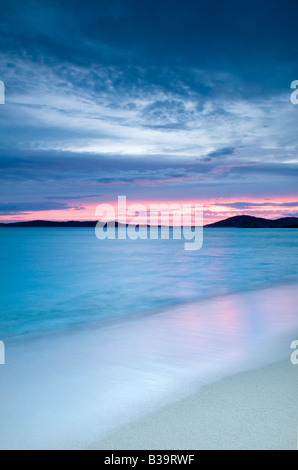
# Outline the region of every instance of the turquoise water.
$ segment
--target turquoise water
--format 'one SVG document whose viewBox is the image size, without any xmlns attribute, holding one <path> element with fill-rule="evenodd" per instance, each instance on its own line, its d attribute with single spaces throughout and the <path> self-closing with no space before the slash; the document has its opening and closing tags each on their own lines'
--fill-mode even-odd
<svg viewBox="0 0 298 470">
<path fill-rule="evenodd" d="M 1 263 L 0 338 L 5 344 L 5 365 L 0 365 L 0 449 L 83 449 L 112 430 L 140 418 L 170 403 L 196 392 L 202 386 L 230 375 L 285 359 L 290 360 L 291 344 L 298 336 L 297 230 L 265 230 L 205 229 L 203 248 L 199 251 L 184 251 L 184 240 L 137 241 L 125 240 L 98 241 L 93 229 L 0 229 Z M 269 417 L 266 426 L 272 426 Z"/>
<path fill-rule="evenodd" d="M 183 251 L 183 240 L 137 240 L 112 240 L 98 241 L 93 229 L 19 228 L 15 229 L 0 229 L 0 269 L 1 289 L 0 312 L 0 339 L 6 339 L 18 336 L 52 331 L 115 321 L 135 315 L 150 314 L 162 308 L 216 295 L 268 286 L 280 282 L 297 281 L 298 230 L 258 229 L 205 229 L 203 249 L 196 251 Z"/>
</svg>

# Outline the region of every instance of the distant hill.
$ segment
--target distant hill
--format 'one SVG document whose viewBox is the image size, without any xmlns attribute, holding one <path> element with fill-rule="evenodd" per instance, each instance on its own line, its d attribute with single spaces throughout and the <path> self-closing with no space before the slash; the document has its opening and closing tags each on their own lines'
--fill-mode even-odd
<svg viewBox="0 0 298 470">
<path fill-rule="evenodd" d="M 0 223 L 0 227 L 95 227 L 95 226 L 97 222 L 95 221 L 63 221 L 65 222 L 55 221 L 36 220 L 32 221 L 21 222 L 5 223 Z"/>
<path fill-rule="evenodd" d="M 212 224 L 209 224 L 204 227 L 225 228 L 231 227 L 240 228 L 298 228 L 298 218 L 292 217 L 287 217 L 274 220 L 267 219 L 244 215 L 232 217 Z"/>
<path fill-rule="evenodd" d="M 281 218 L 276 220 L 273 220 L 244 215 L 232 217 L 212 224 L 204 225 L 208 228 L 248 228 L 298 228 L 298 218 L 292 217 Z M 0 223 L 0 227 L 63 227 L 90 227 L 92 228 L 96 226 L 97 221 L 63 221 L 65 222 L 55 221 L 36 220 L 34 221 L 6 223 Z M 117 221 L 114 225 L 118 226 Z"/>
</svg>

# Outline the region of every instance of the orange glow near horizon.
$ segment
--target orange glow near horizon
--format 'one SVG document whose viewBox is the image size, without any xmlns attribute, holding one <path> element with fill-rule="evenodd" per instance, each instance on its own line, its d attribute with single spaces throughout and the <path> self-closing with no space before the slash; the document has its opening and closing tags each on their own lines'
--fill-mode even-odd
<svg viewBox="0 0 298 470">
<path fill-rule="evenodd" d="M 248 215 L 273 219 L 290 216 L 294 213 L 298 212 L 298 205 L 287 206 L 284 204 L 294 203 L 298 200 L 298 196 L 285 199 L 275 197 L 263 199 L 257 198 L 218 198 L 206 200 L 131 200 L 127 200 L 127 206 L 134 204 L 143 204 L 149 210 L 151 204 L 168 204 L 166 205 L 178 204 L 182 206 L 184 204 L 199 205 L 203 205 L 204 209 L 204 224 L 212 223 L 220 220 L 239 215 Z M 0 221 L 5 222 L 40 220 L 63 221 L 75 220 L 79 221 L 92 220 L 97 220 L 98 218 L 95 214 L 96 207 L 101 204 L 110 204 L 114 207 L 117 220 L 117 212 L 118 200 L 104 201 L 102 200 L 92 204 L 82 202 L 66 209 L 28 212 L 21 212 L 10 216 L 4 215 L 0 215 Z M 248 208 L 240 208 L 230 207 L 229 204 L 238 203 L 259 204 Z"/>
</svg>

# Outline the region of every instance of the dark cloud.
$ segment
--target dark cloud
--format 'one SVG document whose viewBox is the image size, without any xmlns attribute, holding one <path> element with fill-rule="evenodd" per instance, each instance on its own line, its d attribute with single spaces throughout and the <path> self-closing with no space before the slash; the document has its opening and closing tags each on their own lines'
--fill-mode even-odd
<svg viewBox="0 0 298 470">
<path fill-rule="evenodd" d="M 275 203 L 266 201 L 259 203 L 250 202 L 246 201 L 248 202 L 241 202 L 225 203 L 227 202 L 220 204 L 217 205 L 222 205 L 233 208 L 238 209 L 244 210 L 247 209 L 252 209 L 258 207 L 262 207 L 266 206 L 271 207 L 280 207 L 281 205 L 284 207 L 298 207 L 298 201 L 296 202 L 291 202 Z"/>
<path fill-rule="evenodd" d="M 81 195 L 71 195 L 71 194 L 67 196 L 58 196 L 60 195 L 54 196 L 47 196 L 46 199 L 48 199 L 53 200 L 51 199 L 60 200 L 66 200 L 70 201 L 78 199 L 78 200 L 82 200 L 82 198 L 87 199 L 92 198 L 98 198 L 103 196 L 99 194 L 91 195 L 85 195 L 84 193 L 83 198 L 81 193 Z"/>
<path fill-rule="evenodd" d="M 66 204 L 55 202 L 46 202 L 34 201 L 36 202 L 31 202 L 21 203 L 23 202 L 14 203 L 0 204 L 0 215 L 10 215 L 17 214 L 22 212 L 45 211 L 68 209 L 71 205 L 64 203 Z"/>
<path fill-rule="evenodd" d="M 282 214 L 284 217 L 298 217 L 298 212 L 286 212 Z"/>
<path fill-rule="evenodd" d="M 186 179 L 190 182 L 205 180 L 213 181 L 215 185 L 223 180 L 231 181 L 235 184 L 252 183 L 265 177 L 273 183 L 284 178 L 295 181 L 298 175 L 298 165 L 294 164 L 250 162 L 240 163 L 235 159 L 226 163 L 219 159 L 219 155 L 233 155 L 233 149 L 226 148 L 216 151 L 213 159 L 192 161 L 192 159 L 187 160 L 183 157 L 174 159 L 161 158 L 157 156 L 143 155 L 142 159 L 132 156 L 123 158 L 117 155 L 100 154 L 96 155 L 72 153 L 68 152 L 37 152 L 29 156 L 18 158 L 10 156 L 0 158 L 0 180 L 3 184 L 9 181 L 38 181 L 50 184 L 55 181 L 60 186 L 66 182 L 83 186 L 94 184 L 99 185 L 131 183 L 146 184 L 151 181 L 152 183 L 177 181 Z M 66 195 L 55 196 L 56 199 L 67 198 L 73 199 L 79 197 L 77 193 L 72 197 L 70 193 Z M 82 197 L 99 197 L 97 194 L 91 195 L 87 191 L 85 196 L 83 190 Z"/>
<path fill-rule="evenodd" d="M 226 148 L 222 148 L 209 153 L 209 154 L 202 160 L 207 162 L 212 160 L 213 159 L 221 158 L 221 157 L 234 155 L 235 153 L 235 148 L 229 147 L 224 147 Z"/>
<path fill-rule="evenodd" d="M 179 123 L 179 128 L 194 118 L 194 111 L 186 111 L 185 103 L 181 100 L 159 100 L 149 104 L 143 109 L 142 114 L 143 118 L 150 121 L 153 121 L 155 128 L 159 125 L 166 126 L 177 126 Z"/>
<path fill-rule="evenodd" d="M 234 72 L 250 83 L 250 93 L 284 86 L 284 81 L 288 81 L 298 68 L 296 62 L 297 28 L 296 20 L 298 8 L 296 0 L 266 0 L 261 3 L 256 0 L 244 3 L 237 0 L 208 2 L 200 0 L 188 0 L 182 3 L 177 0 L 164 0 L 160 2 L 149 0 L 104 0 L 72 1 L 71 6 L 67 0 L 48 2 L 33 0 L 29 3 L 17 0 L 1 7 L 1 49 L 13 53 L 17 52 L 50 63 L 70 63 L 81 65 L 99 64 L 118 66 L 125 71 L 125 80 L 134 84 L 140 78 L 148 82 L 163 83 L 166 87 L 178 85 L 186 66 L 190 69 L 197 67 L 211 71 Z M 186 82 L 191 81 L 193 87 L 201 90 L 200 80 L 196 81 L 195 75 L 187 74 Z"/>
</svg>

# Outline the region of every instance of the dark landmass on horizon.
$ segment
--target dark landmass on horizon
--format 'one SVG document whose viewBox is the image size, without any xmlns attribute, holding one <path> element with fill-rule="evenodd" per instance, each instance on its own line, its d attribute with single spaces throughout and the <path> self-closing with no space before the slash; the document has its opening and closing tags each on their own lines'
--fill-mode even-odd
<svg viewBox="0 0 298 470">
<path fill-rule="evenodd" d="M 204 225 L 205 228 L 298 228 L 298 218 L 294 217 L 287 217 L 274 220 L 244 215 L 231 217 L 211 224 Z M 36 227 L 45 228 L 49 227 L 66 228 L 95 227 L 98 221 L 57 221 L 35 220 L 33 221 L 16 222 L 6 223 L 0 223 L 0 227 L 8 227 L 12 228 L 16 227 Z M 119 225 L 118 222 L 114 222 L 116 227 Z"/>
<path fill-rule="evenodd" d="M 274 220 L 244 215 L 236 216 L 213 223 L 205 226 L 206 227 L 212 227 L 217 228 L 221 227 L 223 228 L 227 227 L 234 228 L 298 228 L 298 218 L 294 217 L 287 217 L 281 218 Z"/>
</svg>

